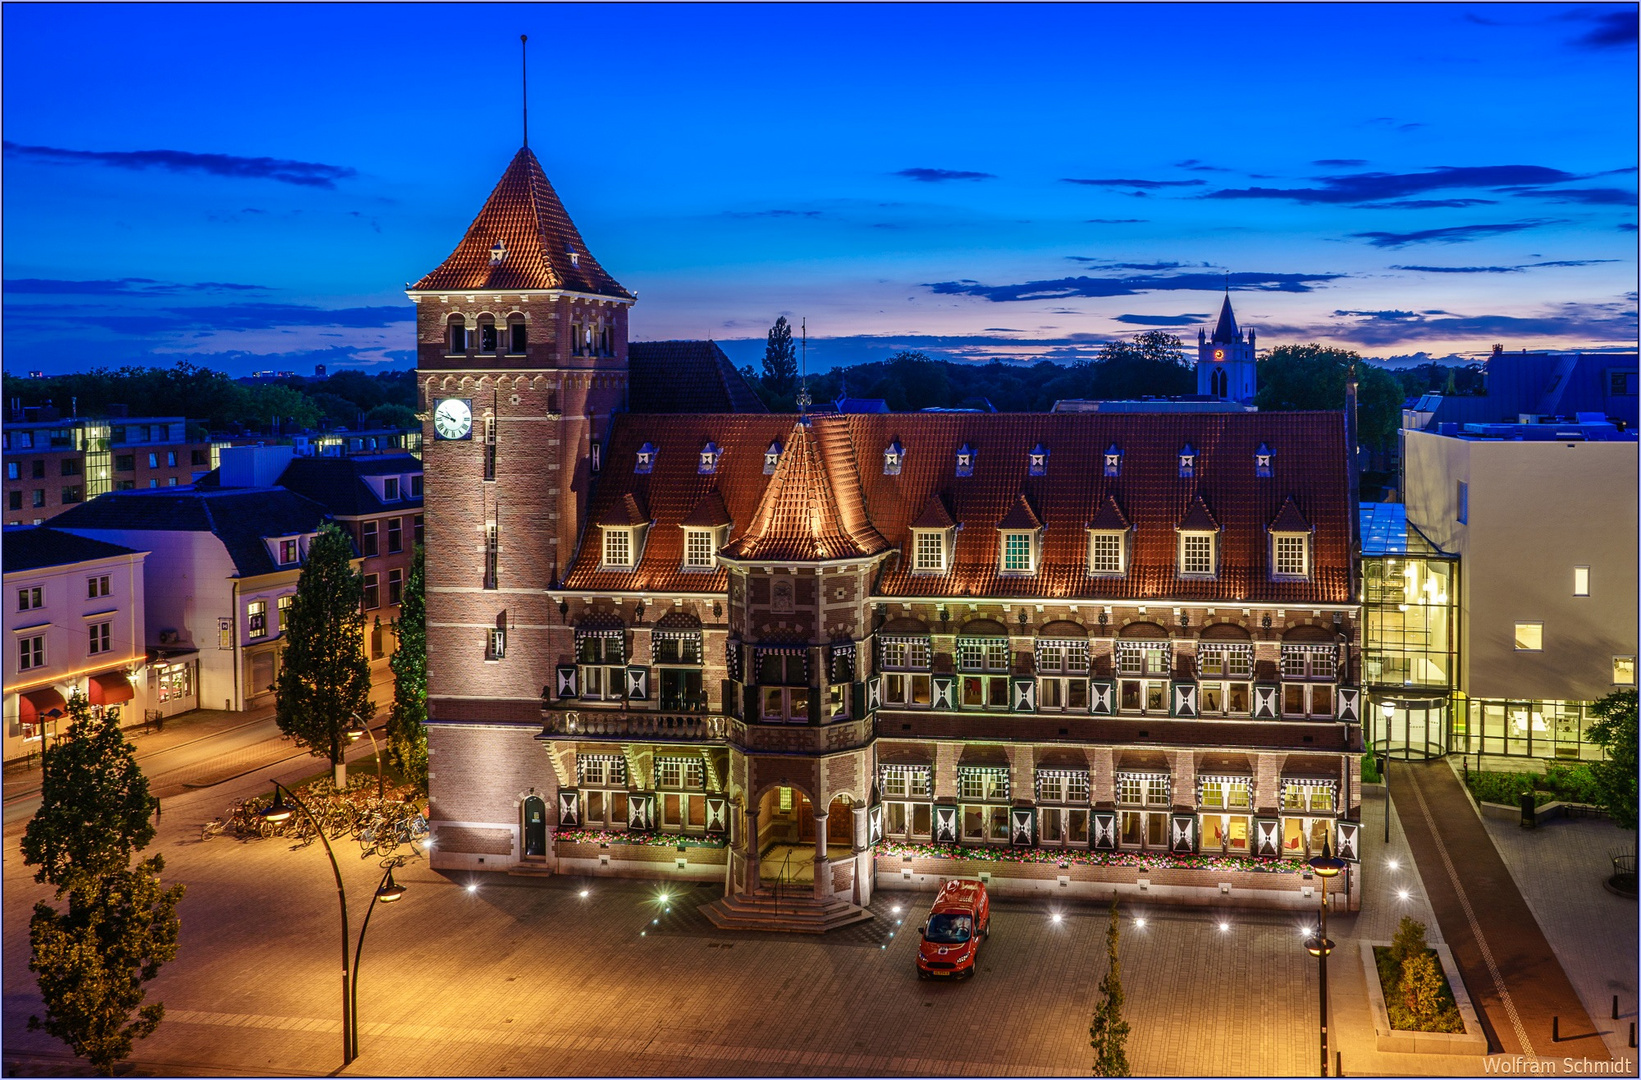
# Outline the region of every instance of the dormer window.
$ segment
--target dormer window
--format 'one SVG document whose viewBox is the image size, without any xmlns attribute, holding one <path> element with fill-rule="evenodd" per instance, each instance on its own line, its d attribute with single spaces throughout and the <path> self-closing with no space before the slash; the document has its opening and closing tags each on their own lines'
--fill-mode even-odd
<svg viewBox="0 0 1641 1080">
<path fill-rule="evenodd" d="M 634 543 L 633 528 L 603 527 L 603 567 L 611 569 L 630 569 L 633 565 Z"/>
<path fill-rule="evenodd" d="M 1179 532 L 1178 572 L 1181 577 L 1208 578 L 1216 575 L 1216 546 L 1217 534 L 1205 531 L 1183 531 Z"/>
<path fill-rule="evenodd" d="M 1194 477 L 1196 464 L 1197 454 L 1192 444 L 1186 443 L 1179 452 L 1178 476 L 1187 479 Z"/>
<path fill-rule="evenodd" d="M 1274 456 L 1270 447 L 1262 441 L 1255 453 L 1255 471 L 1257 477 L 1268 478 L 1274 476 L 1274 470 L 1273 466 Z"/>
<path fill-rule="evenodd" d="M 778 465 L 782 451 L 781 444 L 777 441 L 772 441 L 764 454 L 764 475 L 772 475 Z"/>
<path fill-rule="evenodd" d="M 506 257 L 507 252 L 504 243 L 498 240 L 490 250 L 490 265 L 495 266 L 500 265 Z"/>
<path fill-rule="evenodd" d="M 685 541 L 684 568 L 692 570 L 710 570 L 715 568 L 715 552 L 721 545 L 722 535 L 726 530 L 718 528 L 685 528 Z"/>
<path fill-rule="evenodd" d="M 975 457 L 975 452 L 970 444 L 966 443 L 956 452 L 956 475 L 962 477 L 972 476 Z"/>
<path fill-rule="evenodd" d="M 699 454 L 698 474 L 706 475 L 715 474 L 722 451 L 715 442 L 709 441 L 702 448 Z"/>
<path fill-rule="evenodd" d="M 914 548 L 913 573 L 930 573 L 941 574 L 947 572 L 952 544 L 952 529 L 913 529 L 913 544 Z"/>
<path fill-rule="evenodd" d="M 400 500 L 400 485 L 398 477 L 385 477 L 383 481 L 383 501 L 387 502 Z"/>
<path fill-rule="evenodd" d="M 652 472 L 658 450 L 654 444 L 647 441 L 637 450 L 634 473 L 648 475 Z"/>
<path fill-rule="evenodd" d="M 896 438 L 884 451 L 884 460 L 883 475 L 900 475 L 904 460 L 904 449 Z"/>
<path fill-rule="evenodd" d="M 1011 530 L 1001 533 L 1001 557 L 1000 570 L 1006 574 L 1034 574 L 1036 570 L 1036 532 Z"/>
<path fill-rule="evenodd" d="M 1049 451 L 1042 443 L 1038 443 L 1030 452 L 1028 458 L 1028 474 L 1032 476 L 1045 476 Z"/>
<path fill-rule="evenodd" d="M 278 541 L 278 560 L 280 565 L 287 566 L 296 564 L 299 560 L 299 545 L 297 539 L 283 539 Z"/>
<path fill-rule="evenodd" d="M 1103 474 L 1107 477 L 1118 477 L 1120 473 L 1122 456 L 1122 450 L 1115 444 L 1111 444 L 1104 454 L 1103 467 Z"/>
<path fill-rule="evenodd" d="M 579 253 L 571 248 L 567 254 L 571 268 L 579 268 Z"/>
<path fill-rule="evenodd" d="M 1307 579 L 1310 575 L 1310 535 L 1303 533 L 1278 533 L 1272 532 L 1272 558 L 1273 576 L 1280 579 L 1296 580 Z"/>
<path fill-rule="evenodd" d="M 1098 576 L 1123 576 L 1126 572 L 1126 532 L 1113 530 L 1090 530 L 1089 573 Z"/>
</svg>

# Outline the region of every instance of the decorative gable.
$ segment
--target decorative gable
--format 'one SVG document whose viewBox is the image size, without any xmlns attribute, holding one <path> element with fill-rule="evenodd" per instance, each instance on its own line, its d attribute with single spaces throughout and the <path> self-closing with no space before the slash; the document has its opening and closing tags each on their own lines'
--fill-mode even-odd
<svg viewBox="0 0 1641 1080">
<path fill-rule="evenodd" d="M 905 450 L 896 438 L 884 451 L 884 457 L 883 474 L 892 476 L 900 475 L 904 460 Z"/>
<path fill-rule="evenodd" d="M 702 448 L 699 454 L 698 473 L 702 475 L 710 475 L 716 473 L 722 452 L 718 445 L 714 442 L 709 440 Z"/>
<path fill-rule="evenodd" d="M 1028 474 L 1032 476 L 1042 476 L 1046 475 L 1049 450 L 1039 441 L 1029 453 L 1028 458 Z"/>
<path fill-rule="evenodd" d="M 658 447 L 647 441 L 636 452 L 634 474 L 647 475 L 652 473 L 658 451 Z"/>
<path fill-rule="evenodd" d="M 975 458 L 975 452 L 971 444 L 965 442 L 958 450 L 956 454 L 956 464 L 955 471 L 957 476 L 962 477 L 972 476 Z"/>
</svg>

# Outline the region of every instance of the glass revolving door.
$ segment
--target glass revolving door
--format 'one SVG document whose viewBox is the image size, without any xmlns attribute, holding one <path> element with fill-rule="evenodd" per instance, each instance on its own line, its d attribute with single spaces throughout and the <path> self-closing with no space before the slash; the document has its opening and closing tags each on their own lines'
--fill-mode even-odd
<svg viewBox="0 0 1641 1080">
<path fill-rule="evenodd" d="M 1425 698 L 1421 699 L 1380 699 L 1373 703 L 1372 712 L 1374 727 L 1370 746 L 1373 751 L 1386 753 L 1394 760 L 1431 760 L 1446 755 L 1448 742 L 1448 703 L 1446 699 Z"/>
</svg>

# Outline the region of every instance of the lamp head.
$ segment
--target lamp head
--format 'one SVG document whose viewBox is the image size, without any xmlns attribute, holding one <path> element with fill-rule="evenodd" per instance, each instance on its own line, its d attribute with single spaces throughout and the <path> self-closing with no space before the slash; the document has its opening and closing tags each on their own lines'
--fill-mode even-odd
<svg viewBox="0 0 1641 1080">
<path fill-rule="evenodd" d="M 1335 943 L 1330 939 L 1323 938 L 1318 933 L 1309 937 L 1306 942 L 1306 950 L 1311 956 L 1320 958 L 1329 955 L 1333 950 Z"/>
<path fill-rule="evenodd" d="M 1328 842 L 1325 837 L 1322 854 L 1309 860 L 1309 866 L 1316 875 L 1325 879 L 1331 878 L 1339 874 L 1345 867 L 1345 862 L 1333 856 Z"/>
<path fill-rule="evenodd" d="M 342 734 L 350 744 L 355 743 L 366 733 L 365 727 L 356 723 L 350 725 L 343 730 Z"/>
<path fill-rule="evenodd" d="M 295 810 L 284 802 L 282 790 L 276 787 L 273 804 L 258 811 L 258 815 L 272 824 L 282 824 L 290 820 L 294 816 Z"/>
<path fill-rule="evenodd" d="M 405 891 L 404 887 L 395 882 L 390 868 L 386 879 L 377 889 L 375 895 L 376 900 L 382 903 L 391 903 L 401 899 Z"/>
</svg>

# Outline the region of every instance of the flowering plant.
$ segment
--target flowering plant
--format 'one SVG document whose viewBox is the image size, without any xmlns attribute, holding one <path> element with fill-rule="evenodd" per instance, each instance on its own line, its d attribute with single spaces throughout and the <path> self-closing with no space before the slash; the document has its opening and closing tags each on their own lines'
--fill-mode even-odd
<svg viewBox="0 0 1641 1080">
<path fill-rule="evenodd" d="M 722 837 L 660 833 L 614 832 L 579 829 L 560 830 L 555 834 L 556 841 L 574 843 L 661 847 L 676 847 L 680 845 L 691 847 L 720 848 L 727 846 L 727 839 Z"/>
<path fill-rule="evenodd" d="M 1110 851 L 937 845 L 886 840 L 877 844 L 878 855 L 942 859 L 964 859 L 1004 863 L 1043 863 L 1131 868 L 1142 870 L 1168 869 L 1238 871 L 1278 874 L 1298 874 L 1303 866 L 1294 860 L 1262 859 L 1245 856 L 1210 854 L 1178 854 L 1162 851 Z"/>
</svg>

